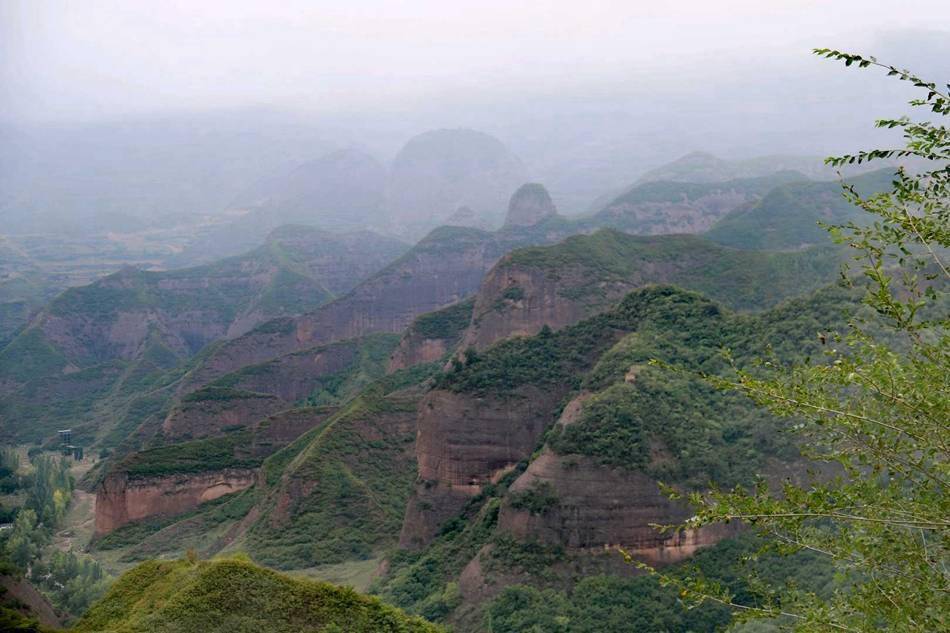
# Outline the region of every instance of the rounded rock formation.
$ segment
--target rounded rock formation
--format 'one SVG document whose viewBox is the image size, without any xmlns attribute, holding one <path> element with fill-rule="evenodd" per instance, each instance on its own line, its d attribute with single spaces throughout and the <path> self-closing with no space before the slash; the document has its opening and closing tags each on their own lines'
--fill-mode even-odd
<svg viewBox="0 0 950 633">
<path fill-rule="evenodd" d="M 550 196 L 544 186 L 538 183 L 525 183 L 511 196 L 504 227 L 521 226 L 533 226 L 545 219 L 557 215 L 557 210 Z"/>
</svg>

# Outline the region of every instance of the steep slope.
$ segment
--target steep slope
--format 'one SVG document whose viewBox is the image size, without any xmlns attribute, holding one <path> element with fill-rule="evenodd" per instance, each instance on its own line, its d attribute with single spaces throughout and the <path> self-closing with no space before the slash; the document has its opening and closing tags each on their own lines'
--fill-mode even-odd
<svg viewBox="0 0 950 633">
<path fill-rule="evenodd" d="M 399 338 L 391 334 L 376 334 L 334 343 L 285 355 L 264 363 L 248 366 L 218 379 L 200 390 L 190 393 L 178 402 L 163 421 L 161 431 L 165 438 L 190 438 L 216 434 L 224 428 L 247 425 L 270 414 L 301 402 L 318 405 L 339 403 L 358 392 L 361 387 L 382 375 L 389 357 Z"/>
<path fill-rule="evenodd" d="M 480 218 L 488 219 L 496 227 L 501 219 L 500 215 L 512 191 L 526 180 L 526 171 L 520 161 L 497 139 L 485 133 L 466 129 L 443 129 L 423 133 L 409 140 L 393 160 L 388 186 L 387 211 L 394 230 L 406 235 L 420 235 L 443 223 L 461 206 L 469 207 Z"/>
<path fill-rule="evenodd" d="M 614 309 L 558 331 L 507 340 L 456 363 L 421 401 L 416 448 L 420 475 L 407 510 L 400 543 L 411 551 L 396 556 L 377 590 L 388 599 L 409 610 L 460 624 L 459 630 L 479 630 L 478 608 L 510 583 L 569 587 L 586 575 L 631 573 L 609 549 L 619 545 L 640 559 L 661 565 L 677 562 L 733 533 L 731 528 L 714 528 L 692 533 L 657 533 L 651 526 L 686 519 L 688 508 L 660 493 L 657 480 L 685 490 L 702 490 L 711 480 L 724 486 L 750 482 L 757 473 L 776 479 L 797 474 L 797 451 L 777 420 L 739 395 L 717 391 L 688 372 L 676 373 L 649 364 L 653 358 L 692 370 L 715 373 L 729 371 L 718 350 L 727 346 L 741 365 L 772 348 L 779 358 L 789 359 L 815 353 L 821 344 L 815 334 L 842 327 L 858 304 L 853 296 L 833 288 L 756 315 L 734 315 L 695 294 L 667 287 L 652 287 L 628 294 Z"/>
<path fill-rule="evenodd" d="M 829 242 L 828 232 L 818 223 L 841 224 L 867 216 L 862 213 L 844 197 L 841 182 L 828 182 L 790 183 L 776 187 L 758 202 L 747 208 L 739 209 L 720 219 L 706 234 L 708 238 L 725 245 L 749 249 L 791 250 Z M 861 175 L 847 177 L 844 182 L 853 186 L 864 197 L 889 189 L 893 178 L 893 169 L 885 168 Z"/>
<path fill-rule="evenodd" d="M 471 324 L 464 335 L 461 347 L 482 349 L 508 336 L 536 334 L 544 325 L 557 329 L 576 322 L 609 306 L 632 289 L 648 284 L 669 283 L 701 292 L 733 309 L 760 309 L 828 283 L 834 279 L 842 256 L 831 247 L 787 254 L 733 250 L 693 235 L 635 236 L 608 229 L 590 235 L 574 236 L 557 245 L 519 249 L 502 259 L 486 276 L 476 297 Z"/>
<path fill-rule="evenodd" d="M 0 353 L 0 391 L 6 394 L 0 407 L 0 428 L 4 434 L 41 438 L 54 422 L 58 425 L 78 424 L 93 414 L 93 404 L 109 393 L 125 388 L 115 381 L 129 382 L 127 392 L 134 393 L 149 373 L 166 371 L 188 359 L 215 339 L 237 336 L 270 317 L 302 313 L 332 299 L 332 288 L 345 292 L 359 281 L 359 276 L 382 264 L 402 247 L 397 243 L 364 235 L 338 237 L 326 233 L 294 227 L 275 232 L 265 245 L 245 255 L 194 268 L 163 272 L 126 269 L 85 287 L 69 289 L 57 298 Z M 43 392 L 56 396 L 55 402 L 37 397 Z M 17 422 L 31 419 L 29 428 Z"/>
<path fill-rule="evenodd" d="M 264 323 L 241 337 L 223 343 L 209 353 L 188 377 L 187 389 L 192 390 L 207 384 L 221 375 L 295 351 L 376 332 L 401 333 L 417 316 L 447 306 L 467 297 L 475 291 L 485 274 L 501 256 L 519 246 L 556 241 L 571 232 L 571 225 L 558 216 L 533 226 L 512 228 L 492 233 L 464 227 L 441 227 L 433 231 L 408 252 L 346 295 L 314 311 L 296 318 L 280 319 Z"/>
<path fill-rule="evenodd" d="M 192 561 L 147 561 L 123 575 L 102 599 L 91 608 L 72 630 L 78 633 L 136 632 L 163 633 L 262 631 L 294 633 L 323 631 L 386 632 L 437 632 L 439 628 L 419 618 L 410 617 L 376 599 L 359 595 L 351 589 L 285 576 L 240 560 Z"/>
<path fill-rule="evenodd" d="M 127 523 L 179 515 L 217 497 L 245 489 L 254 483 L 254 470 L 268 456 L 333 414 L 333 406 L 345 402 L 385 372 L 387 362 L 398 337 L 384 334 L 337 343 L 289 355 L 227 375 L 175 403 L 147 441 L 151 448 L 129 454 L 108 468 L 97 488 L 96 521 L 99 535 Z"/>
<path fill-rule="evenodd" d="M 51 633 L 62 626 L 61 619 L 48 599 L 8 561 L 0 558 L 0 630 L 24 633 Z"/>
<path fill-rule="evenodd" d="M 414 320 L 404 333 L 398 345 L 391 355 L 388 365 L 390 372 L 420 364 L 435 362 L 443 358 L 458 345 L 470 323 L 475 302 L 473 297 L 440 310 L 422 315 Z"/>
<path fill-rule="evenodd" d="M 423 392 L 420 386 L 433 370 L 433 366 L 420 366 L 412 370 L 398 372 L 368 387 L 319 427 L 306 434 L 265 462 L 257 493 L 260 499 L 255 505 L 243 545 L 257 561 L 281 568 L 295 568 L 329 564 L 378 556 L 395 543 L 416 472 L 413 445 L 416 433 L 417 407 Z"/>
</svg>

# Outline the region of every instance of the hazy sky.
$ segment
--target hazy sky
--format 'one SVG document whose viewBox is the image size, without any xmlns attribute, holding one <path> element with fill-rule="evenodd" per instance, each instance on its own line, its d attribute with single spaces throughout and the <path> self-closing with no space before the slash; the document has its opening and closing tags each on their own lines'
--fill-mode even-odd
<svg viewBox="0 0 950 633">
<path fill-rule="evenodd" d="M 905 29 L 950 30 L 950 2 L 943 0 L 878 1 L 874 0 L 621 0 L 548 0 L 543 2 L 444 0 L 438 1 L 308 0 L 149 0 L 0 0 L 0 110 L 6 119 L 90 119 L 168 111 L 259 106 L 324 113 L 380 109 L 411 110 L 435 101 L 486 99 L 608 85 L 617 77 L 643 85 L 672 81 L 666 73 L 688 81 L 704 73 L 697 64 L 714 58 L 719 68 L 777 65 L 804 56 L 813 45 L 860 46 L 876 33 Z"/>
</svg>

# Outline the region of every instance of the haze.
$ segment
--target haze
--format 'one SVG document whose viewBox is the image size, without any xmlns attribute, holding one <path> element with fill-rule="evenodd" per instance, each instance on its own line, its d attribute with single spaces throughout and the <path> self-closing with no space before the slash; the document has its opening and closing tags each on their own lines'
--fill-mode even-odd
<svg viewBox="0 0 950 633">
<path fill-rule="evenodd" d="M 9 217 L 54 218 L 87 217 L 90 207 L 139 216 L 174 213 L 217 213 L 227 209 L 250 183 L 281 174 L 334 148 L 359 146 L 386 163 L 416 134 L 438 128 L 470 128 L 493 134 L 524 162 L 527 175 L 546 184 L 565 213 L 583 212 L 595 199 L 632 182 L 645 170 L 697 149 L 733 159 L 766 154 L 826 155 L 869 141 L 868 123 L 876 116 L 898 114 L 909 92 L 879 76 L 845 73 L 808 53 L 816 45 L 870 53 L 926 75 L 945 76 L 950 55 L 950 8 L 945 2 L 753 1 L 651 3 L 641 2 L 280 2 L 67 2 L 6 0 L 0 4 L 0 131 L 6 140 L 0 152 L 0 210 Z"/>
</svg>

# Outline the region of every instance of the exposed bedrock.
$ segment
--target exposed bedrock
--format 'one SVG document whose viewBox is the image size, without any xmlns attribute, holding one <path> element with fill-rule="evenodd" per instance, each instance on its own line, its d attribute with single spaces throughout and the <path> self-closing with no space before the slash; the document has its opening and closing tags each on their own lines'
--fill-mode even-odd
<svg viewBox="0 0 950 633">
<path fill-rule="evenodd" d="M 229 427 L 250 425 L 266 416 L 287 408 L 310 395 L 320 378 L 346 369 L 358 359 L 359 349 L 358 341 L 349 341 L 340 344 L 320 347 L 282 356 L 262 365 L 257 365 L 227 376 L 214 386 L 222 385 L 219 389 L 200 390 L 185 397 L 180 404 L 170 411 L 162 426 L 163 435 L 170 438 L 199 437 L 216 434 Z"/>
<path fill-rule="evenodd" d="M 662 533 L 653 526 L 679 524 L 693 514 L 686 505 L 672 501 L 661 492 L 656 481 L 643 473 L 604 466 L 591 457 L 576 455 L 561 456 L 546 449 L 511 486 L 509 498 L 499 513 L 499 531 L 518 539 L 551 543 L 578 550 L 598 550 L 619 546 L 652 564 L 669 564 L 691 556 L 697 549 L 713 544 L 736 531 L 733 526 L 712 526 L 698 530 Z M 533 502 L 520 502 L 533 496 Z"/>
<path fill-rule="evenodd" d="M 255 469 L 229 469 L 221 471 L 137 479 L 130 479 L 125 472 L 113 473 L 106 477 L 98 488 L 96 498 L 95 533 L 101 536 L 128 523 L 156 516 L 174 516 L 194 508 L 203 503 L 249 487 L 255 482 Z"/>
<path fill-rule="evenodd" d="M 416 447 L 419 480 L 407 511 L 400 542 L 403 547 L 419 547 L 436 535 L 442 522 L 457 513 L 469 498 L 479 493 L 483 485 L 495 481 L 521 461 L 528 458 L 537 445 L 557 405 L 557 399 L 530 386 L 505 399 L 485 398 L 439 390 L 430 391 L 420 403 Z"/>
</svg>

